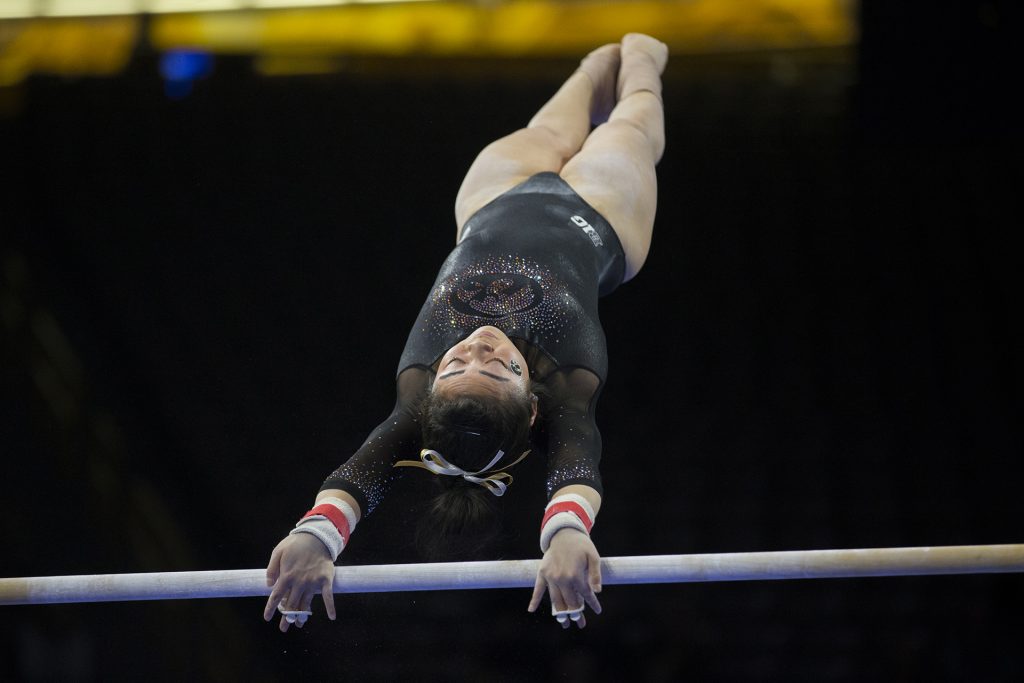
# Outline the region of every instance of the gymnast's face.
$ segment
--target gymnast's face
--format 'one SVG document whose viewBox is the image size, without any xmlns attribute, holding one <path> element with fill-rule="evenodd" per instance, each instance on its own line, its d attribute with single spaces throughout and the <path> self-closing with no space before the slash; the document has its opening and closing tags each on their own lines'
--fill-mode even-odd
<svg viewBox="0 0 1024 683">
<path fill-rule="evenodd" d="M 525 359 L 512 342 L 501 330 L 492 326 L 485 326 L 477 329 L 465 339 L 451 348 L 441 359 L 433 388 L 443 396 L 453 396 L 464 394 L 502 398 L 529 390 L 529 371 Z"/>
</svg>

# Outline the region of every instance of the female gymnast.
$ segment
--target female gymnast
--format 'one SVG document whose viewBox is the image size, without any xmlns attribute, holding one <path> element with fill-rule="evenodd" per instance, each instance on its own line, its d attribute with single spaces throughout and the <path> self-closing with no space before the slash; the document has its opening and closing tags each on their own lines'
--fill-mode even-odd
<svg viewBox="0 0 1024 683">
<path fill-rule="evenodd" d="M 444 263 L 406 343 L 397 372 L 397 405 L 353 456 L 326 479 L 312 508 L 273 550 L 266 573 L 272 590 L 263 615 L 268 622 L 280 610 L 280 631 L 305 624 L 314 596 L 321 593 L 330 620 L 337 618 L 332 591 L 334 563 L 362 515 L 372 512 L 397 474 L 415 466 L 433 475 L 442 487 L 420 536 L 436 554 L 456 553 L 481 542 L 480 533 L 495 527 L 486 512 L 513 480 L 508 470 L 530 452 L 530 430 L 539 416 L 547 434 L 547 504 L 541 522 L 542 561 L 528 610 L 536 611 L 546 590 L 556 619 L 565 628 L 586 626 L 585 604 L 600 614 L 600 557 L 588 533 L 601 506 L 600 438 L 593 416 L 607 368 L 605 339 L 598 317 L 598 299 L 639 273 L 649 251 L 656 206 L 656 166 L 665 148 L 660 76 L 668 58 L 667 46 L 649 36 L 628 33 L 619 44 L 608 44 L 592 52 L 524 128 L 485 147 L 472 164 L 456 197 L 456 245 Z"/>
</svg>

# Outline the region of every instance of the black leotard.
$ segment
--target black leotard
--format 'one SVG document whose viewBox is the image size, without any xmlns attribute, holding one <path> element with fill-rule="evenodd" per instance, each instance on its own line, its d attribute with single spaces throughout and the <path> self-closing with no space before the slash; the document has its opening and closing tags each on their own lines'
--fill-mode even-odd
<svg viewBox="0 0 1024 683">
<path fill-rule="evenodd" d="M 391 415 L 374 430 L 360 449 L 325 481 L 321 489 L 340 488 L 354 496 L 366 515 L 380 502 L 390 482 L 404 470 L 391 467 L 396 460 L 418 458 L 421 440 L 418 405 L 432 383 L 441 356 L 480 326 L 492 325 L 504 331 L 524 355 L 534 380 L 542 381 L 547 391 L 539 406 L 547 435 L 548 470 L 547 495 L 569 484 L 585 484 L 602 491 L 598 467 L 602 443 L 594 418 L 595 404 L 607 372 L 606 342 L 598 316 L 598 298 L 614 290 L 623 280 L 626 257 L 611 225 L 554 172 L 535 175 L 486 205 L 465 222 L 458 244 L 445 261 L 409 336 L 397 370 L 397 402 Z"/>
</svg>

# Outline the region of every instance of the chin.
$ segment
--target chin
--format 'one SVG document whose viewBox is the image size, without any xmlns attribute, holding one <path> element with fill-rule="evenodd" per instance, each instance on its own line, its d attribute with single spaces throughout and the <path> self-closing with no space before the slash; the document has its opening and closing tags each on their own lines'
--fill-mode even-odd
<svg viewBox="0 0 1024 683">
<path fill-rule="evenodd" d="M 476 328 L 470 336 L 479 332 L 483 331 L 485 334 L 488 333 L 492 334 L 500 339 L 508 339 L 507 335 L 505 335 L 503 331 L 496 327 L 490 325 L 487 325 Z"/>
</svg>

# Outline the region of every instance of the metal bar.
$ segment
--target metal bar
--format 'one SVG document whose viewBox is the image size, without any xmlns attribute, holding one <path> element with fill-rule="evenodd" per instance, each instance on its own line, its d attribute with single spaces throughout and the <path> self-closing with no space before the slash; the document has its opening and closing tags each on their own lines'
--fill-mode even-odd
<svg viewBox="0 0 1024 683">
<path fill-rule="evenodd" d="M 603 585 L 797 579 L 1024 572 L 1024 544 L 828 550 L 619 557 L 602 559 Z M 264 596 L 269 594 L 263 569 L 13 578 L 0 579 L 0 605 Z M 511 561 L 345 566 L 335 568 L 334 593 L 349 593 L 514 588 L 533 587 L 540 560 L 515 560 Z"/>
</svg>

